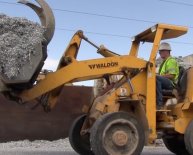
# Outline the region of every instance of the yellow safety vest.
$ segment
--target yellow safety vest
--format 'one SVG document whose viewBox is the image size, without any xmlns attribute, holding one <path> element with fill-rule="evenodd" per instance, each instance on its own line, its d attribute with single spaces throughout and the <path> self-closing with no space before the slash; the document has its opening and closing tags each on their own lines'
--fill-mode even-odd
<svg viewBox="0 0 193 155">
<path fill-rule="evenodd" d="M 168 57 L 165 61 L 164 60 L 160 66 L 159 71 L 159 75 L 161 75 L 170 74 L 175 75 L 174 79 L 171 80 L 176 84 L 178 81 L 179 71 L 179 67 L 178 63 L 175 58 L 171 57 Z"/>
</svg>

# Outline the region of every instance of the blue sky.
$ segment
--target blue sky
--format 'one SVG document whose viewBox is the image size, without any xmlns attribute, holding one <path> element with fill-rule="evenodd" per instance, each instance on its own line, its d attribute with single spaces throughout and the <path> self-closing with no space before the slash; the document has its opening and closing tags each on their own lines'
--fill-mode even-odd
<svg viewBox="0 0 193 155">
<path fill-rule="evenodd" d="M 191 27 L 193 27 L 193 2 L 189 0 L 170 0 L 174 2 L 187 3 L 192 5 L 181 5 L 179 4 L 166 2 L 167 0 L 101 0 L 47 0 L 47 1 L 53 10 L 56 20 L 56 29 L 54 37 L 48 47 L 48 59 L 45 68 L 54 69 L 58 62 L 63 52 L 67 46 L 71 38 L 76 31 L 80 29 L 84 31 L 87 37 L 98 45 L 103 44 L 111 50 L 122 55 L 126 55 L 130 49 L 131 37 L 152 26 L 157 23 L 164 23 L 180 25 Z M 16 0 L 0 0 L 0 12 L 12 16 L 26 17 L 31 20 L 39 22 L 39 20 L 35 13 L 30 9 L 22 5 L 7 4 L 2 2 L 16 3 Z M 177 56 L 185 56 L 193 53 L 193 28 L 189 28 L 189 32 L 185 35 L 179 38 L 171 40 L 172 51 L 172 55 Z M 96 53 L 96 49 L 83 41 L 79 52 L 78 59 L 81 60 L 99 58 L 102 57 Z M 146 43 L 140 49 L 140 56 L 146 59 L 148 58 L 151 46 Z M 126 19 L 121 19 L 90 15 L 89 16 L 90 13 L 116 17 L 128 18 Z M 88 14 L 74 13 L 74 11 L 88 13 Z M 58 11 L 54 9 L 61 9 L 67 11 Z M 91 32 L 103 34 L 108 34 L 104 35 L 94 34 Z M 134 21 L 136 20 L 143 20 L 148 22 Z M 119 36 L 111 36 L 111 34 L 117 35 Z M 134 20 L 127 20 L 129 19 L 136 19 Z M 60 30 L 61 28 L 66 30 Z"/>
</svg>

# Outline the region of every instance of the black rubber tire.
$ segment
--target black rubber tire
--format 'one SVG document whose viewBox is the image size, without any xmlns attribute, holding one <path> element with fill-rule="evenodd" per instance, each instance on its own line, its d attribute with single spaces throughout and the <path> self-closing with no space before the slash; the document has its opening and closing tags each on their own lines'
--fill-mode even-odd
<svg viewBox="0 0 193 155">
<path fill-rule="evenodd" d="M 188 126 L 186 130 L 184 138 L 185 142 L 186 148 L 191 155 L 193 155 L 193 119 Z"/>
<path fill-rule="evenodd" d="M 163 137 L 162 138 L 165 145 L 168 150 L 177 155 L 189 155 L 189 154 L 186 148 L 184 140 L 184 135 L 182 134 L 173 134 L 171 135 L 166 135 Z"/>
<path fill-rule="evenodd" d="M 94 124 L 91 129 L 90 138 L 91 148 L 95 155 L 106 155 L 110 154 L 115 155 L 129 155 L 127 154 L 136 155 L 141 154 L 142 151 L 145 144 L 145 135 L 144 131 L 136 117 L 128 113 L 124 112 L 114 112 L 116 113 L 112 113 L 106 114 L 99 118 Z M 128 140 L 127 138 L 126 143 L 124 146 L 120 146 L 116 145 L 115 144 L 112 139 L 113 139 L 113 135 L 117 132 L 115 131 L 123 131 L 127 133 Z"/>
<path fill-rule="evenodd" d="M 85 135 L 83 138 L 80 134 L 80 131 L 84 122 L 84 121 L 86 117 L 86 115 L 81 115 L 83 116 L 78 117 L 73 123 L 70 129 L 69 134 L 69 140 L 72 147 L 78 154 L 83 155 L 94 155 L 91 150 L 90 148 L 90 144 L 89 135 Z"/>
</svg>

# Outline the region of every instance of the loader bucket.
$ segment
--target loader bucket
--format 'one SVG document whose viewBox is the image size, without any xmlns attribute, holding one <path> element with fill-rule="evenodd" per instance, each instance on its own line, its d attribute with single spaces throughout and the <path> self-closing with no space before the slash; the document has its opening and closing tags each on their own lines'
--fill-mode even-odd
<svg viewBox="0 0 193 155">
<path fill-rule="evenodd" d="M 42 26 L 44 26 L 46 29 L 44 36 L 46 38 L 46 42 L 44 43 L 48 44 L 51 40 L 54 34 L 55 26 L 55 19 L 52 11 L 48 4 L 43 0 L 36 0 L 41 7 L 41 8 L 32 3 L 28 2 L 30 1 L 24 0 L 19 0 L 18 2 L 22 4 L 24 4 L 32 8 L 36 13 L 39 16 Z"/>
<path fill-rule="evenodd" d="M 34 83 L 35 82 L 38 75 L 42 68 L 47 57 L 47 46 L 51 40 L 54 34 L 55 28 L 55 19 L 52 11 L 48 4 L 43 0 L 36 0 L 39 5 L 39 6 L 36 5 L 26 0 L 19 0 L 18 2 L 26 5 L 33 9 L 39 17 L 41 22 L 41 24 L 44 28 L 45 30 L 43 34 L 44 40 L 40 43 L 33 45 L 34 47 L 35 54 L 30 54 L 30 63 L 27 63 L 21 67 L 17 76 L 13 78 L 7 78 L 6 76 L 2 75 L 1 74 L 1 79 L 4 84 L 9 87 L 17 90 L 21 90 L 32 87 Z"/>
</svg>

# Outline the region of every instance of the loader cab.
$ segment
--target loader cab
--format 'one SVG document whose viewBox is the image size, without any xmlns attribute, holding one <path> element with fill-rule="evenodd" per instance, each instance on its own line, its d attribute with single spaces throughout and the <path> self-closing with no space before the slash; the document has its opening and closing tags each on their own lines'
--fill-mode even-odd
<svg viewBox="0 0 193 155">
<path fill-rule="evenodd" d="M 153 74 L 156 74 L 155 67 L 156 69 L 156 57 L 161 40 L 170 39 L 176 38 L 181 36 L 187 33 L 188 29 L 187 27 L 170 25 L 166 24 L 158 24 L 154 26 L 152 26 L 152 27 L 133 37 L 132 38 L 132 44 L 131 49 L 129 55 L 132 56 L 138 57 L 138 54 L 140 43 L 144 43 L 144 42 L 148 43 L 152 43 L 152 49 L 148 60 L 152 67 Z M 180 70 L 177 86 L 176 84 L 175 90 L 163 90 L 163 94 L 165 98 L 170 98 L 175 97 L 177 98 L 182 97 L 185 95 L 186 85 L 186 78 L 187 74 L 185 70 L 182 66 L 179 66 L 179 72 Z M 179 88 L 182 87 L 182 89 Z M 177 94 L 176 92 L 177 90 Z"/>
<path fill-rule="evenodd" d="M 164 24 L 156 24 L 150 28 L 140 33 L 139 34 L 132 37 L 132 44 L 129 55 L 138 57 L 138 54 L 140 43 L 151 43 L 153 44 L 149 59 L 150 62 L 151 60 L 152 64 L 155 60 L 159 45 L 161 41 L 162 40 L 171 39 L 179 37 L 187 33 L 188 29 L 187 27 L 179 26 Z"/>
<path fill-rule="evenodd" d="M 152 45 L 151 51 L 150 53 L 148 61 L 147 59 L 146 74 L 146 88 L 145 92 L 146 96 L 146 108 L 145 106 L 146 111 L 146 115 L 148 122 L 149 127 L 151 130 L 151 132 L 149 136 L 149 141 L 150 143 L 154 141 L 157 137 L 157 128 L 159 128 L 159 126 L 157 116 L 159 114 L 163 112 L 156 111 L 156 82 L 156 58 L 160 43 L 163 40 L 176 38 L 181 36 L 187 33 L 188 29 L 187 27 L 179 26 L 164 24 L 157 24 L 140 33 L 132 38 L 132 43 L 131 48 L 129 54 L 129 56 L 137 57 L 138 59 L 138 55 L 140 43 L 144 43 L 144 42 L 153 44 Z M 172 99 L 176 95 L 174 95 L 173 91 L 169 93 L 174 96 L 170 96 L 166 95 L 166 100 L 164 101 L 168 101 L 168 99 Z M 181 83 L 186 82 L 185 78 L 186 79 L 184 75 L 182 75 L 183 78 L 179 80 L 179 85 L 184 85 Z"/>
</svg>

